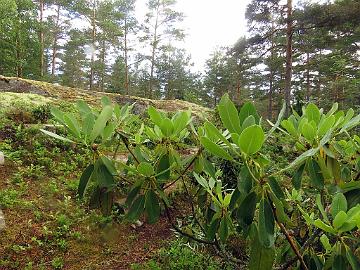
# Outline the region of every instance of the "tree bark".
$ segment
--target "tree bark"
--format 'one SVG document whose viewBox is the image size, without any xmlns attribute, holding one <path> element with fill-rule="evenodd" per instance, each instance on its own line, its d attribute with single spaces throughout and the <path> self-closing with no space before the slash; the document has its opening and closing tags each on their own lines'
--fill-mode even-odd
<svg viewBox="0 0 360 270">
<path fill-rule="evenodd" d="M 155 64 L 155 55 L 157 47 L 157 32 L 158 28 L 159 10 L 159 5 L 160 5 L 159 1 L 157 2 L 156 17 L 154 29 L 154 33 L 152 45 L 151 65 L 150 76 L 148 93 L 150 100 L 152 97 L 152 92 L 154 72 Z"/>
<path fill-rule="evenodd" d="M 39 34 L 40 44 L 40 76 L 43 77 L 44 75 L 44 26 L 43 22 L 44 8 L 44 0 L 40 0 L 39 3 L 39 10 L 40 20 L 39 18 L 40 24 L 40 30 Z"/>
<path fill-rule="evenodd" d="M 95 51 L 96 33 L 96 0 L 93 0 L 93 9 L 91 21 L 92 23 L 92 42 L 91 55 L 90 78 L 89 87 L 90 85 L 90 90 L 93 90 L 94 78 L 94 69 L 95 55 Z"/>
<path fill-rule="evenodd" d="M 306 69 L 307 67 L 306 74 L 306 86 L 307 84 L 306 93 L 306 100 L 309 101 L 310 101 L 310 95 L 311 97 L 310 88 L 310 67 L 309 63 L 310 61 L 309 57 L 309 53 L 307 50 L 306 57 Z"/>
<path fill-rule="evenodd" d="M 59 33 L 59 29 L 60 13 L 60 5 L 57 6 L 56 15 L 56 23 L 54 35 L 53 42 L 52 59 L 52 66 L 51 75 L 54 76 L 55 74 L 56 67 L 56 63 L 57 45 Z"/>
<path fill-rule="evenodd" d="M 128 54 L 127 37 L 128 29 L 127 18 L 125 14 L 124 23 L 124 51 L 125 69 L 125 90 L 127 95 L 131 94 L 130 93 L 129 88 L 129 75 L 128 58 Z"/>
<path fill-rule="evenodd" d="M 102 46 L 101 63 L 102 63 L 101 68 L 102 68 L 101 73 L 101 77 L 100 88 L 102 92 L 104 92 L 105 78 L 105 71 L 106 73 L 105 67 L 106 51 L 106 42 L 104 38 L 102 42 Z"/>
<path fill-rule="evenodd" d="M 292 0 L 287 0 L 287 19 L 286 38 L 287 42 L 286 47 L 286 58 L 285 79 L 285 92 L 284 94 L 286 106 L 286 115 L 289 116 L 291 104 L 290 105 L 291 94 L 291 90 L 292 68 L 292 39 L 293 31 L 292 10 Z"/>
</svg>

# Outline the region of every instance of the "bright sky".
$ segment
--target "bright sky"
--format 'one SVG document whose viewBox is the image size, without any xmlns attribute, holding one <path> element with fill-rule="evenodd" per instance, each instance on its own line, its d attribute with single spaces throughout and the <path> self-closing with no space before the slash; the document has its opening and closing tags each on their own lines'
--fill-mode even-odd
<svg viewBox="0 0 360 270">
<path fill-rule="evenodd" d="M 182 25 L 187 35 L 184 44 L 184 46 L 191 55 L 195 65 L 194 69 L 198 71 L 202 71 L 204 66 L 205 61 L 209 58 L 211 53 L 215 50 L 217 46 L 230 46 L 234 44 L 239 37 L 243 36 L 246 32 L 245 9 L 250 0 L 178 0 L 175 10 L 185 13 L 185 18 Z M 137 5 L 137 13 L 140 16 L 144 14 L 146 0 L 138 0 Z"/>
</svg>

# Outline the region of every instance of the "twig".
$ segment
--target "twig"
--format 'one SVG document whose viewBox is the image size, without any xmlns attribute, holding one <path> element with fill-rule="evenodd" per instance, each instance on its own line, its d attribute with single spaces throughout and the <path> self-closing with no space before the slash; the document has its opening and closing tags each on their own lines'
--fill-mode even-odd
<svg viewBox="0 0 360 270">
<path fill-rule="evenodd" d="M 297 260 L 299 260 L 301 265 L 304 270 L 308 270 L 308 268 L 299 250 L 295 244 L 292 238 L 287 230 L 283 224 L 279 221 L 277 216 L 276 214 L 276 210 L 270 197 L 268 193 L 267 192 L 267 196 L 270 202 L 271 207 L 273 212 L 273 214 L 278 225 L 285 236 L 295 254 L 296 254 Z"/>
<path fill-rule="evenodd" d="M 199 148 L 199 149 L 197 153 L 191 161 L 186 167 L 175 180 L 167 185 L 163 188 L 164 190 L 175 184 L 175 183 L 181 179 L 181 178 L 193 164 L 196 160 L 197 158 L 200 154 L 202 150 L 202 148 Z"/>
<path fill-rule="evenodd" d="M 311 237 L 307 239 L 301 248 L 301 252 L 304 252 L 305 250 L 311 243 L 321 232 L 321 230 L 317 228 L 316 228 L 315 232 L 311 235 Z M 278 269 L 281 270 L 285 270 L 287 269 L 294 263 L 299 259 L 295 256 L 282 266 Z"/>
<path fill-rule="evenodd" d="M 211 242 L 203 239 L 198 238 L 183 231 L 174 224 L 171 217 L 170 211 L 168 207 L 164 201 L 163 200 L 163 204 L 165 208 L 165 212 L 169 222 L 175 231 L 179 233 L 184 236 L 189 238 L 200 243 L 212 245 L 216 245 L 215 242 Z"/>
<path fill-rule="evenodd" d="M 136 164 L 140 164 L 139 160 L 137 158 L 133 152 L 130 148 L 128 139 L 123 135 L 121 133 L 117 132 L 117 133 L 120 137 L 121 139 L 124 143 L 127 149 L 132 156 L 135 160 L 138 163 Z"/>
</svg>

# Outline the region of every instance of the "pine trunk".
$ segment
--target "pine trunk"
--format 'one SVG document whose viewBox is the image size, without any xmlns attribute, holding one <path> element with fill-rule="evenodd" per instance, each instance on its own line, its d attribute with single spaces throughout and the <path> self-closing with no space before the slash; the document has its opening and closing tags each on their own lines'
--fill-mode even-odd
<svg viewBox="0 0 360 270">
<path fill-rule="evenodd" d="M 40 24 L 40 34 L 39 32 L 40 40 L 40 76 L 43 77 L 44 75 L 44 26 L 43 22 L 44 8 L 44 0 L 40 0 L 39 2 Z"/>
<path fill-rule="evenodd" d="M 59 33 L 60 9 L 60 5 L 57 6 L 56 15 L 56 23 L 54 35 L 53 40 L 52 57 L 52 66 L 51 75 L 53 76 L 55 75 L 56 65 L 56 58 L 58 43 L 57 45 Z"/>
<path fill-rule="evenodd" d="M 286 115 L 288 116 L 290 112 L 290 108 L 291 106 L 290 102 L 291 96 L 291 91 L 292 69 L 292 38 L 293 32 L 292 11 L 292 0 L 287 0 L 287 18 L 286 39 L 287 40 L 286 47 L 286 58 L 285 79 L 285 91 L 284 95 L 286 104 Z"/>
<path fill-rule="evenodd" d="M 96 0 L 94 0 L 93 3 L 93 9 L 91 23 L 92 21 L 92 46 L 91 51 L 90 76 L 90 80 L 89 84 L 90 86 L 90 90 L 93 90 L 94 78 L 94 69 L 95 55 L 95 51 L 96 33 Z"/>
</svg>

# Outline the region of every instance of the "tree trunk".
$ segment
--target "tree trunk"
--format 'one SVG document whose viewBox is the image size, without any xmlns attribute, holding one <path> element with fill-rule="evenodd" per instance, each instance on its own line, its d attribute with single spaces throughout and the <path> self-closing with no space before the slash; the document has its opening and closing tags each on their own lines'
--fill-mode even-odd
<svg viewBox="0 0 360 270">
<path fill-rule="evenodd" d="M 102 66 L 101 64 L 102 69 L 101 74 L 101 81 L 100 88 L 102 92 L 104 91 L 105 79 L 105 71 L 106 73 L 105 67 L 106 51 L 106 43 L 105 39 L 103 39 L 102 44 L 102 51 L 101 58 Z"/>
<path fill-rule="evenodd" d="M 310 68 L 309 61 L 310 63 L 309 57 L 309 53 L 307 50 L 306 57 L 306 69 L 307 67 L 306 74 L 306 86 L 307 84 L 306 93 L 306 100 L 309 101 L 310 101 L 311 94 L 310 91 Z"/>
<path fill-rule="evenodd" d="M 157 32 L 158 28 L 159 10 L 159 0 L 158 3 L 156 13 L 156 17 L 154 29 L 154 33 L 152 46 L 151 65 L 150 76 L 148 94 L 150 95 L 148 96 L 151 100 L 152 96 L 153 78 L 154 74 L 155 62 L 155 55 L 157 47 Z"/>
<path fill-rule="evenodd" d="M 274 57 L 274 23 L 272 20 L 272 25 L 271 32 L 272 30 L 271 39 L 271 49 L 270 54 L 271 52 L 270 61 L 270 73 L 269 84 L 268 109 L 268 117 L 271 121 L 273 113 L 273 89 L 274 71 L 273 65 Z"/>
<path fill-rule="evenodd" d="M 59 31 L 57 30 L 59 30 L 60 12 L 60 5 L 57 6 L 56 15 L 56 23 L 54 36 L 53 41 L 52 61 L 52 66 L 51 75 L 53 76 L 55 75 L 56 65 L 56 58 L 57 50 L 58 44 L 57 46 Z"/>
<path fill-rule="evenodd" d="M 128 52 L 127 39 L 128 27 L 127 22 L 127 18 L 125 14 L 124 23 L 124 51 L 125 69 L 125 86 L 126 94 L 128 95 L 130 94 L 129 87 L 129 77 L 128 56 Z"/>
<path fill-rule="evenodd" d="M 22 77 L 23 73 L 22 75 L 23 70 L 22 67 L 21 45 L 21 41 L 19 35 L 20 34 L 17 34 L 16 43 L 16 63 L 17 61 L 16 66 L 16 73 L 17 77 Z"/>
<path fill-rule="evenodd" d="M 292 11 L 292 0 L 287 0 L 287 19 L 286 38 L 287 42 L 286 47 L 286 58 L 285 79 L 285 91 L 284 95 L 286 104 L 286 115 L 289 116 L 290 110 L 291 87 L 292 71 L 292 38 L 293 32 Z"/>
<path fill-rule="evenodd" d="M 44 26 L 43 22 L 44 8 L 44 0 L 40 0 L 39 2 L 39 6 L 40 20 L 39 18 L 40 24 L 40 31 L 39 35 L 40 43 L 40 76 L 43 77 L 44 75 Z"/>
<path fill-rule="evenodd" d="M 96 33 L 96 0 L 93 0 L 93 12 L 91 22 L 92 20 L 92 46 L 91 51 L 90 76 L 90 83 L 89 81 L 90 90 L 93 90 L 94 76 L 94 69 L 95 55 L 95 51 Z"/>
</svg>

